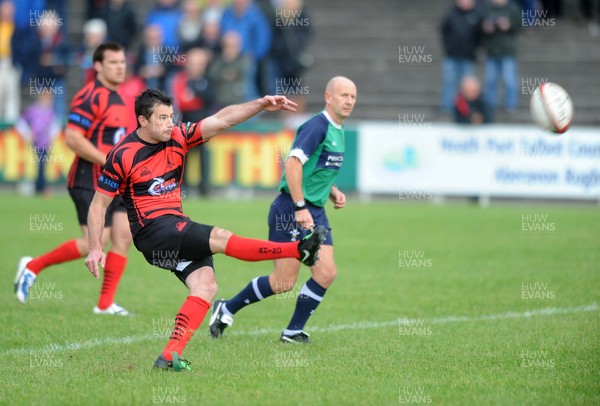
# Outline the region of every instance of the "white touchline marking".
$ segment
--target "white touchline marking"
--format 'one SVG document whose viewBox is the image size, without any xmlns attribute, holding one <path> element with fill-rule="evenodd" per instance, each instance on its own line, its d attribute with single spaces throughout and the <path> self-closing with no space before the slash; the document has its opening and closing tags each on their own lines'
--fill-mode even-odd
<svg viewBox="0 0 600 406">
<path fill-rule="evenodd" d="M 598 311 L 600 307 L 595 303 L 581 306 L 562 308 L 553 307 L 530 310 L 523 312 L 510 312 L 490 315 L 472 316 L 450 316 L 427 319 L 419 319 L 418 321 L 424 324 L 446 324 L 450 323 L 484 321 L 528 318 L 535 317 Z M 33 348 L 16 348 L 3 351 L 1 355 L 5 356 L 27 354 L 31 352 L 62 352 L 79 350 L 114 344 L 127 344 L 158 339 L 165 339 L 169 336 L 152 334 L 151 335 L 99 338 L 78 342 L 58 344 L 54 343 L 43 347 Z M 417 319 L 412 319 L 400 317 L 396 320 L 381 322 L 366 321 L 322 327 L 314 326 L 310 328 L 310 332 L 332 332 L 336 331 L 391 327 L 396 327 L 404 324 L 413 325 Z M 257 329 L 250 331 L 231 331 L 226 335 L 237 336 L 251 336 L 281 333 L 281 329 Z"/>
</svg>

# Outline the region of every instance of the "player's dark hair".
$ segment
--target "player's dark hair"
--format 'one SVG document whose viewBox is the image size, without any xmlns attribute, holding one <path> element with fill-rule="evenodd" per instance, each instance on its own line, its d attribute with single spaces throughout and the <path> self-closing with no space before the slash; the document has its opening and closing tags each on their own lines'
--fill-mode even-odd
<svg viewBox="0 0 600 406">
<path fill-rule="evenodd" d="M 116 52 L 121 51 L 125 51 L 125 48 L 121 45 L 117 43 L 112 42 L 108 42 L 100 45 L 94 50 L 93 57 L 93 62 L 103 62 L 104 58 L 105 51 L 108 50 Z"/>
<path fill-rule="evenodd" d="M 159 90 L 155 89 L 147 89 L 137 96 L 135 100 L 135 113 L 136 117 L 142 116 L 149 120 L 154 110 L 155 106 L 160 105 L 173 106 L 173 98 L 165 93 Z M 139 119 L 138 121 L 138 127 L 139 125 Z"/>
</svg>

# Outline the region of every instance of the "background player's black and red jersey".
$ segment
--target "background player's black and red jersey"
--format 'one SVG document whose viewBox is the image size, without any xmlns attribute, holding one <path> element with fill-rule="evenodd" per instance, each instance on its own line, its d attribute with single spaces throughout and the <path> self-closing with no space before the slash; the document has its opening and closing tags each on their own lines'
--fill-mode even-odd
<svg viewBox="0 0 600 406">
<path fill-rule="evenodd" d="M 169 141 L 152 144 L 145 142 L 134 132 L 128 135 L 108 154 L 106 163 L 99 178 L 97 191 L 112 197 L 120 193 L 124 200 L 128 213 L 131 230 L 134 237 L 144 227 L 157 217 L 167 214 L 183 216 L 180 191 L 184 165 L 186 155 L 189 149 L 205 142 L 200 131 L 200 123 L 191 123 L 177 123 L 174 127 Z"/>
<path fill-rule="evenodd" d="M 104 86 L 97 79 L 82 88 L 75 96 L 72 102 L 67 124 L 67 128 L 73 129 L 84 133 L 86 138 L 99 150 L 104 153 L 108 153 L 112 148 L 126 133 L 125 129 L 128 125 L 129 117 L 126 107 L 120 95 Z M 68 188 L 82 188 L 94 190 L 101 171 L 101 166 L 88 161 L 76 155 L 68 176 Z"/>
</svg>

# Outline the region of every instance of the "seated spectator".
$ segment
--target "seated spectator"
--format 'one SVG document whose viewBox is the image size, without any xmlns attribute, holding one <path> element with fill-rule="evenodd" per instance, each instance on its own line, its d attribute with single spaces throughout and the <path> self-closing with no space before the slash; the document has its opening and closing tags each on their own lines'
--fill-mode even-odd
<svg viewBox="0 0 600 406">
<path fill-rule="evenodd" d="M 205 19 L 202 28 L 201 39 L 200 43 L 201 47 L 210 49 L 214 55 L 221 53 L 220 20 L 212 19 Z"/>
<path fill-rule="evenodd" d="M 127 0 L 108 0 L 101 12 L 101 18 L 107 23 L 108 41 L 119 43 L 124 46 L 126 50 L 129 50 L 138 33 L 138 30 L 135 13 L 133 9 Z"/>
<path fill-rule="evenodd" d="M 163 37 L 162 45 L 169 47 L 179 47 L 179 39 L 177 35 L 178 27 L 182 17 L 182 12 L 178 5 L 178 0 L 158 0 L 156 6 L 149 11 L 145 25 L 146 27 L 154 25 L 158 25 L 161 29 Z"/>
<path fill-rule="evenodd" d="M 247 78 L 250 62 L 247 56 L 242 54 L 242 41 L 240 36 L 236 31 L 231 31 L 224 34 L 221 41 L 222 53 L 216 57 L 209 69 L 209 78 L 213 83 L 216 90 L 215 97 L 215 101 L 217 108 L 221 108 L 231 104 L 236 104 L 244 102 L 248 93 L 246 87 L 248 82 Z"/>
<path fill-rule="evenodd" d="M 186 122 L 197 122 L 210 115 L 216 110 L 213 108 L 214 96 L 214 90 L 211 82 L 208 77 L 208 67 L 212 57 L 212 53 L 209 49 L 199 48 L 191 48 L 186 54 L 186 61 L 184 69 L 175 75 L 172 86 L 172 92 L 176 107 L 181 114 L 181 121 Z M 199 145 L 200 159 L 200 175 L 201 179 L 199 187 L 199 191 L 202 196 L 206 196 L 209 192 L 208 171 L 208 156 L 206 147 L 203 145 Z"/>
<path fill-rule="evenodd" d="M 184 0 L 182 7 L 183 14 L 178 27 L 177 32 L 179 42 L 184 53 L 191 48 L 201 46 L 202 30 L 202 11 L 197 0 Z"/>
<path fill-rule="evenodd" d="M 306 21 L 310 21 L 302 0 L 284 0 L 279 13 L 280 17 L 275 18 L 276 23 L 274 28 L 273 44 L 270 53 L 273 75 L 271 79 L 271 90 L 268 94 L 276 93 L 276 82 L 272 79 L 277 79 L 285 83 L 298 83 L 297 81 L 302 78 L 304 72 L 312 63 L 312 57 L 306 51 L 311 35 L 311 24 L 307 24 L 300 26 L 294 26 L 295 20 Z M 293 101 L 299 104 L 297 111 L 304 111 L 305 101 L 305 94 L 292 92 L 288 97 L 292 97 Z"/>
<path fill-rule="evenodd" d="M 37 55 L 33 70 L 33 74 L 35 78 L 34 86 L 47 86 L 54 97 L 54 109 L 57 117 L 66 117 L 66 86 L 65 79 L 68 63 L 69 65 L 69 50 L 61 29 L 62 24 L 61 19 L 56 12 L 48 12 L 43 15 L 37 25 L 38 35 L 32 55 Z"/>
<path fill-rule="evenodd" d="M 165 69 L 160 59 L 164 56 L 161 51 L 163 43 L 163 37 L 161 27 L 157 25 L 150 25 L 145 28 L 143 34 L 143 41 L 139 49 L 135 64 L 135 73 L 144 80 L 148 88 L 160 89 L 164 89 Z"/>
<path fill-rule="evenodd" d="M 222 0 L 206 0 L 204 5 L 203 12 L 202 16 L 203 24 L 209 21 L 215 21 L 220 22 L 224 11 L 224 8 L 222 4 Z"/>
<path fill-rule="evenodd" d="M 258 82 L 258 68 L 260 63 L 267 55 L 271 47 L 272 35 L 270 26 L 263 13 L 258 6 L 254 4 L 253 0 L 233 0 L 232 5 L 225 9 L 221 21 L 221 32 L 236 31 L 241 39 L 241 48 L 242 54 L 246 56 L 249 62 L 246 89 L 247 93 L 244 99 L 251 100 L 260 97 Z"/>
<path fill-rule="evenodd" d="M 137 129 L 137 118 L 135 112 L 135 98 L 146 89 L 146 85 L 143 79 L 139 76 L 135 74 L 133 65 L 128 62 L 125 81 L 119 85 L 118 92 L 124 102 L 129 114 L 128 126 L 126 130 L 127 134 L 131 133 Z"/>
<path fill-rule="evenodd" d="M 107 39 L 107 27 L 105 22 L 101 19 L 93 19 L 85 22 L 83 26 L 83 48 L 80 52 L 78 58 L 80 67 L 83 69 L 83 82 L 87 83 L 94 80 L 96 75 L 93 65 L 93 54 L 95 49 Z"/>
<path fill-rule="evenodd" d="M 473 76 L 466 76 L 461 81 L 460 88 L 455 100 L 454 111 L 455 122 L 461 124 L 490 124 L 493 120 L 491 110 L 483 96 L 481 90 L 481 85 L 478 79 Z"/>
</svg>

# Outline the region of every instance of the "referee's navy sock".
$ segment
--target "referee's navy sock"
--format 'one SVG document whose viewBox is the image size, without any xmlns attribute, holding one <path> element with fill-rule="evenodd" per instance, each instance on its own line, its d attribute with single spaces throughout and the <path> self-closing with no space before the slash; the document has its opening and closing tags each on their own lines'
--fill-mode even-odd
<svg viewBox="0 0 600 406">
<path fill-rule="evenodd" d="M 301 289 L 298 295 L 295 310 L 288 326 L 283 333 L 286 335 L 293 335 L 302 331 L 309 318 L 316 309 L 322 300 L 327 290 L 327 289 L 321 286 L 312 278 L 310 278 Z"/>
<path fill-rule="evenodd" d="M 226 302 L 223 309 L 226 313 L 228 312 L 233 315 L 246 306 L 264 299 L 274 294 L 269 282 L 269 275 L 255 278 L 242 290 L 234 297 Z"/>
</svg>

